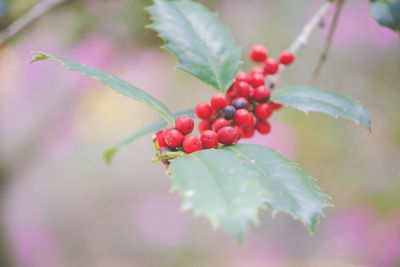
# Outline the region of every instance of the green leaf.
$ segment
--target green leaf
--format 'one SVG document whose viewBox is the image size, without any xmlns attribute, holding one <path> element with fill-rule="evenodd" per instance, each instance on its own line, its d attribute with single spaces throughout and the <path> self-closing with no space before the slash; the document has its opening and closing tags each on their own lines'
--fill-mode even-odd
<svg viewBox="0 0 400 267">
<path fill-rule="evenodd" d="M 195 215 L 206 215 L 215 227 L 222 227 L 235 237 L 238 242 L 242 242 L 248 225 L 258 223 L 257 213 L 259 209 L 266 206 L 271 209 L 273 216 L 279 212 L 287 212 L 304 223 L 312 233 L 324 207 L 331 206 L 324 199 L 328 197 L 313 183 L 313 178 L 296 167 L 294 163 L 280 155 L 275 150 L 261 146 L 246 144 L 239 144 L 218 149 L 203 150 L 187 155 L 172 160 L 169 170 L 173 181 L 172 191 L 177 191 L 183 199 L 182 210 L 193 209 Z"/>
<path fill-rule="evenodd" d="M 105 151 L 103 155 L 104 160 L 108 163 L 110 163 L 114 155 L 120 148 L 129 144 L 135 140 L 143 136 L 154 133 L 162 129 L 168 125 L 165 120 L 161 119 L 160 119 L 150 123 L 144 127 L 139 130 L 135 132 L 131 135 L 114 146 Z M 175 119 L 180 116 L 183 115 L 187 115 L 193 118 L 194 118 L 194 110 L 192 109 L 188 109 L 173 114 Z"/>
<path fill-rule="evenodd" d="M 41 52 L 33 52 L 37 54 L 31 61 L 31 63 L 36 61 L 43 60 L 50 60 L 59 63 L 63 66 L 68 70 L 74 71 L 78 72 L 95 80 L 99 81 L 113 89 L 117 92 L 124 95 L 145 105 L 160 113 L 166 120 L 170 125 L 174 119 L 173 115 L 169 109 L 165 105 L 155 98 L 146 92 L 115 76 L 100 70 L 91 66 L 86 65 L 75 61 L 54 56 Z"/>
<path fill-rule="evenodd" d="M 369 10 L 370 16 L 374 18 L 380 25 L 391 29 L 394 31 L 400 31 L 400 0 L 387 0 L 383 1 L 381 0 L 379 1 L 375 1 L 371 2 Z"/>
<path fill-rule="evenodd" d="M 165 43 L 164 48 L 172 52 L 177 58 L 179 62 L 178 68 L 191 74 L 214 88 L 219 92 L 225 92 L 232 83 L 241 63 L 240 58 L 240 48 L 235 45 L 229 32 L 221 23 L 215 13 L 212 13 L 202 5 L 198 3 L 186 0 L 174 1 L 158 0 L 154 0 L 154 4 L 147 8 L 153 19 L 153 24 L 147 26 L 158 31 L 160 37 L 164 39 Z"/>
<path fill-rule="evenodd" d="M 307 114 L 309 112 L 321 112 L 337 117 L 342 117 L 353 121 L 357 124 L 362 126 L 371 131 L 371 125 L 370 118 L 366 109 L 359 103 L 346 96 L 331 91 L 315 88 L 304 86 L 291 86 L 274 92 L 271 98 L 274 101 L 297 109 Z"/>
</svg>

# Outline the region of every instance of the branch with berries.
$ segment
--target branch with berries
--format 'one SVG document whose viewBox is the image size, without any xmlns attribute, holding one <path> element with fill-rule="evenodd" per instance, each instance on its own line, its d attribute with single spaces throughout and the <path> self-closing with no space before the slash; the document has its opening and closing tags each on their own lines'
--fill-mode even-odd
<svg viewBox="0 0 400 267">
<path fill-rule="evenodd" d="M 229 145 L 236 144 L 241 138 L 252 138 L 256 130 L 263 135 L 267 135 L 271 130 L 271 126 L 268 120 L 274 112 L 282 108 L 282 104 L 270 101 L 271 89 L 265 86 L 266 75 L 273 75 L 278 71 L 279 65 L 289 66 L 295 59 L 293 54 L 288 50 L 283 51 L 280 55 L 278 61 L 268 56 L 267 48 L 260 44 L 254 45 L 249 53 L 249 59 L 256 63 L 262 63 L 263 67 L 258 65 L 251 68 L 248 74 L 244 72 L 237 72 L 234 83 L 229 88 L 225 94 L 221 93 L 214 94 L 210 100 L 210 104 L 202 102 L 197 104 L 194 110 L 195 115 L 201 120 L 198 125 L 198 130 L 200 134 L 200 138 L 192 133 L 194 126 L 194 121 L 190 116 L 186 115 L 179 116 L 175 121 L 175 127 L 170 125 L 159 131 L 153 137 L 153 142 L 157 142 L 154 146 L 156 150 L 156 157 L 153 162 L 160 162 L 165 163 L 167 170 L 171 159 L 181 156 L 185 153 L 189 154 L 204 149 L 214 149 Z"/>
<path fill-rule="evenodd" d="M 69 70 L 79 72 L 108 86 L 117 92 L 141 103 L 159 113 L 162 118 L 149 124 L 108 150 L 104 155 L 107 163 L 120 148 L 147 134 L 153 134 L 153 146 L 156 152 L 153 162 L 162 162 L 167 168 L 172 181 L 172 190 L 182 198 L 182 210 L 192 210 L 195 215 L 206 216 L 215 228 L 221 227 L 233 236 L 239 244 L 243 241 L 249 225 L 258 224 L 258 213 L 267 207 L 273 215 L 283 212 L 302 222 L 312 235 L 325 207 L 333 206 L 327 201 L 330 197 L 317 186 L 315 179 L 300 169 L 294 163 L 270 148 L 252 144 L 240 144 L 239 139 L 252 137 L 255 131 L 266 135 L 272 130 L 268 120 L 274 112 L 283 108 L 290 107 L 306 113 L 319 112 L 349 120 L 371 131 L 371 123 L 367 110 L 358 102 L 348 97 L 329 90 L 301 85 L 297 85 L 271 90 L 285 67 L 293 63 L 296 54 L 304 45 L 333 3 L 325 2 L 304 28 L 302 32 L 289 49 L 282 52 L 276 60 L 268 56 L 267 50 L 262 44 L 254 45 L 249 54 L 249 59 L 259 64 L 251 68 L 248 73 L 239 72 L 241 61 L 240 48 L 236 46 L 227 28 L 222 25 L 217 16 L 202 5 L 193 1 L 154 0 L 153 5 L 147 8 L 154 22 L 147 27 L 155 30 L 165 42 L 163 47 L 173 53 L 179 61 L 178 68 L 196 77 L 216 91 L 208 103 L 198 103 L 195 108 L 172 113 L 167 106 L 153 96 L 131 84 L 99 69 L 74 61 L 37 51 L 31 62 L 46 60 L 57 62 Z M 193 119 L 197 116 L 199 120 L 197 127 Z M 192 133 L 197 128 L 201 137 Z"/>
</svg>

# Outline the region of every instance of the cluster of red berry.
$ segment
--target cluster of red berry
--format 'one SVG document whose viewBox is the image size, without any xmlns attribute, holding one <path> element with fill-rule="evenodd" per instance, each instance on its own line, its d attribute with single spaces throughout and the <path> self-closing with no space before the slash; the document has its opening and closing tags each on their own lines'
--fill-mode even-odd
<svg viewBox="0 0 400 267">
<path fill-rule="evenodd" d="M 219 144 L 224 145 L 228 145 L 236 143 L 240 138 L 251 138 L 256 130 L 261 134 L 268 134 L 272 128 L 267 120 L 272 114 L 274 110 L 280 109 L 283 105 L 269 101 L 271 93 L 271 89 L 265 86 L 265 76 L 276 74 L 279 68 L 279 64 L 288 65 L 294 61 L 294 56 L 290 51 L 286 50 L 281 53 L 279 57 L 279 61 L 268 57 L 267 49 L 261 45 L 254 45 L 249 54 L 249 58 L 256 63 L 263 63 L 263 66 L 255 66 L 251 68 L 249 74 L 240 71 L 237 75 L 234 82 L 225 94 L 219 93 L 215 94 L 211 97 L 210 104 L 202 102 L 196 105 L 195 110 L 196 116 L 201 120 L 198 126 L 201 137 L 191 134 L 194 128 L 194 122 L 189 116 L 185 115 L 178 117 L 175 122 L 175 126 L 167 126 L 164 130 L 157 132 L 156 137 L 157 143 L 160 150 L 177 151 L 183 151 L 186 153 L 191 153 L 203 149 L 217 148 Z"/>
</svg>

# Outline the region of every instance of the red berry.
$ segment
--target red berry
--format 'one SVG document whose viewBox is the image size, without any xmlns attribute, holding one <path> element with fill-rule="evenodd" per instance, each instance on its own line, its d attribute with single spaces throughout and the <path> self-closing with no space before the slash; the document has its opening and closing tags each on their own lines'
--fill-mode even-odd
<svg viewBox="0 0 400 267">
<path fill-rule="evenodd" d="M 245 109 L 237 109 L 235 113 L 234 122 L 239 125 L 244 125 L 248 123 L 249 123 L 250 117 L 251 114 Z"/>
<path fill-rule="evenodd" d="M 275 59 L 271 58 L 269 58 L 265 61 L 264 66 L 264 72 L 267 76 L 267 74 L 271 75 L 276 74 L 279 68 L 279 64 L 278 63 Z"/>
<path fill-rule="evenodd" d="M 263 67 L 259 66 L 255 66 L 251 68 L 249 73 L 250 75 L 251 78 L 255 73 L 258 73 L 264 75 L 264 71 Z"/>
<path fill-rule="evenodd" d="M 272 114 L 273 110 L 272 106 L 267 103 L 263 103 L 259 105 L 258 105 L 255 111 L 256 116 L 261 119 L 265 119 L 269 118 Z"/>
<path fill-rule="evenodd" d="M 235 85 L 234 90 L 234 94 L 239 97 L 247 97 L 249 96 L 250 86 L 248 83 L 241 81 L 243 82 L 237 82 Z"/>
<path fill-rule="evenodd" d="M 164 135 L 162 130 L 161 130 L 156 133 L 156 134 L 158 146 L 161 148 L 162 147 L 166 147 L 166 145 Z"/>
<path fill-rule="evenodd" d="M 202 143 L 199 137 L 195 136 L 197 135 L 189 134 L 191 135 L 187 135 L 183 140 L 183 144 L 182 145 L 185 152 L 189 154 L 200 150 L 202 146 Z"/>
<path fill-rule="evenodd" d="M 185 135 L 186 135 L 190 134 L 193 130 L 194 126 L 194 122 L 192 118 L 191 118 L 187 115 L 181 115 L 183 116 L 179 116 L 175 121 L 175 125 L 176 129 L 180 131 Z"/>
<path fill-rule="evenodd" d="M 254 136 L 255 129 L 254 126 L 251 126 L 247 127 L 243 127 L 244 137 L 245 138 L 250 138 Z"/>
<path fill-rule="evenodd" d="M 255 62 L 262 62 L 266 59 L 268 55 L 268 51 L 267 50 L 263 45 L 257 44 L 251 48 L 249 55 L 249 58 Z"/>
<path fill-rule="evenodd" d="M 254 126 L 254 117 L 252 113 L 249 113 L 249 117 L 248 122 L 244 125 L 243 126 L 243 127 Z"/>
<path fill-rule="evenodd" d="M 218 94 L 214 94 L 211 98 L 211 105 L 214 109 L 218 111 L 219 110 L 223 108 L 228 105 L 228 102 L 225 95 L 221 93 L 216 93 Z"/>
<path fill-rule="evenodd" d="M 201 141 L 204 149 L 216 148 L 218 145 L 219 140 L 216 132 L 211 130 L 205 130 L 201 135 Z"/>
<path fill-rule="evenodd" d="M 253 99 L 255 91 L 254 87 L 250 86 L 249 94 L 248 98 L 251 99 Z"/>
<path fill-rule="evenodd" d="M 206 103 L 202 102 L 197 104 L 194 111 L 197 117 L 201 119 L 207 119 L 211 116 L 212 110 L 210 106 Z"/>
<path fill-rule="evenodd" d="M 255 73 L 255 74 L 251 76 L 251 82 L 254 87 L 258 87 L 259 86 L 264 85 L 265 81 L 265 76 L 263 74 L 259 73 Z"/>
<path fill-rule="evenodd" d="M 211 120 L 207 119 L 206 120 L 202 120 L 198 125 L 198 131 L 201 133 L 206 130 L 210 130 L 211 128 Z"/>
<path fill-rule="evenodd" d="M 272 102 L 268 103 L 271 105 L 274 110 L 278 110 L 282 108 L 283 108 L 283 104 L 279 103 Z"/>
<path fill-rule="evenodd" d="M 228 126 L 219 130 L 217 134 L 218 134 L 219 142 L 225 145 L 229 145 L 233 143 L 234 143 L 237 138 L 238 134 L 237 131 L 232 127 Z"/>
<path fill-rule="evenodd" d="M 266 87 L 262 85 L 262 86 L 257 87 L 254 92 L 254 96 L 253 97 L 255 101 L 263 101 L 268 99 L 269 97 L 271 92 L 269 88 L 266 88 Z"/>
<path fill-rule="evenodd" d="M 269 122 L 265 120 L 259 119 L 258 119 L 255 126 L 258 132 L 261 134 L 265 135 L 269 133 L 271 129 L 271 126 Z"/>
<path fill-rule="evenodd" d="M 236 130 L 238 134 L 238 138 L 237 138 L 238 140 L 244 137 L 244 133 L 242 128 L 238 125 L 233 125 L 232 127 Z"/>
<path fill-rule="evenodd" d="M 173 129 L 175 129 L 175 127 L 171 125 L 166 126 L 163 130 L 163 132 L 164 138 L 168 132 L 169 131 Z"/>
<path fill-rule="evenodd" d="M 245 82 L 250 83 L 250 77 L 244 72 L 238 72 L 235 79 L 236 82 L 241 82 L 241 81 Z"/>
<path fill-rule="evenodd" d="M 220 118 L 216 120 L 215 121 L 212 125 L 212 130 L 214 130 L 216 132 L 222 128 L 223 128 L 229 125 L 229 122 L 224 118 Z"/>
<path fill-rule="evenodd" d="M 286 50 L 282 52 L 279 57 L 279 62 L 284 65 L 288 65 L 292 63 L 293 62 L 295 58 L 294 54 L 290 51 L 288 50 Z"/>
<path fill-rule="evenodd" d="M 181 145 L 184 138 L 184 136 L 181 132 L 176 129 L 170 129 L 165 136 L 165 140 L 166 144 L 170 147 L 175 148 Z"/>
<path fill-rule="evenodd" d="M 228 101 L 229 104 L 234 97 L 235 97 L 235 93 L 233 91 L 230 91 L 226 92 L 226 97 Z"/>
</svg>

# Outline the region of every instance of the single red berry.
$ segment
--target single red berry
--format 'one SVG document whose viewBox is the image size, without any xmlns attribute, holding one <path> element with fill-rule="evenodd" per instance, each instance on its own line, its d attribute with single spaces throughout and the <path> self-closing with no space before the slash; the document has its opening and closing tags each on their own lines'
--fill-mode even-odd
<svg viewBox="0 0 400 267">
<path fill-rule="evenodd" d="M 244 133 L 242 128 L 238 125 L 237 126 L 236 124 L 232 126 L 237 132 L 238 134 L 237 140 L 238 138 L 238 140 L 244 137 Z"/>
<path fill-rule="evenodd" d="M 238 72 L 235 79 L 236 82 L 241 82 L 241 81 L 245 82 L 250 83 L 250 77 L 244 72 Z"/>
<path fill-rule="evenodd" d="M 194 122 L 192 118 L 190 116 L 186 115 L 181 115 L 183 116 L 179 116 L 175 121 L 175 126 L 177 130 L 181 131 L 184 135 L 188 135 L 189 134 L 193 131 L 194 127 Z"/>
<path fill-rule="evenodd" d="M 235 113 L 234 122 L 239 125 L 244 125 L 248 123 L 249 123 L 250 118 L 249 114 L 250 115 L 249 111 L 245 109 L 237 109 Z"/>
<path fill-rule="evenodd" d="M 262 85 L 262 86 L 257 87 L 254 92 L 254 96 L 253 97 L 255 101 L 263 101 L 267 100 L 270 96 L 270 92 L 271 94 L 270 88 L 266 88 L 266 87 Z"/>
<path fill-rule="evenodd" d="M 198 125 L 198 131 L 201 133 L 206 130 L 210 130 L 211 128 L 211 120 L 209 119 L 205 119 L 207 120 L 202 120 Z"/>
<path fill-rule="evenodd" d="M 269 122 L 265 120 L 259 119 L 258 119 L 255 126 L 258 132 L 261 134 L 265 135 L 269 133 L 271 129 L 271 126 Z"/>
<path fill-rule="evenodd" d="M 225 95 L 221 93 L 216 93 L 218 94 L 214 94 L 211 98 L 211 105 L 214 109 L 218 111 L 228 105 L 228 102 Z"/>
<path fill-rule="evenodd" d="M 239 97 L 247 97 L 249 96 L 250 86 L 248 83 L 241 81 L 243 82 L 237 82 L 235 85 L 234 90 L 234 94 Z"/>
<path fill-rule="evenodd" d="M 226 98 L 228 101 L 228 103 L 230 103 L 232 99 L 236 96 L 234 92 L 233 91 L 232 89 L 231 91 L 227 91 L 226 94 Z"/>
<path fill-rule="evenodd" d="M 200 138 L 204 149 L 216 148 L 218 145 L 219 140 L 216 132 L 211 130 L 207 130 L 202 133 Z"/>
<path fill-rule="evenodd" d="M 163 132 L 164 138 L 168 132 L 169 131 L 173 129 L 175 129 L 175 127 L 171 125 L 166 126 L 163 130 Z"/>
<path fill-rule="evenodd" d="M 162 130 L 161 130 L 156 133 L 157 141 L 159 147 L 162 148 L 166 147 L 166 145 L 164 135 Z"/>
<path fill-rule="evenodd" d="M 273 109 L 268 103 L 263 103 L 259 105 L 258 105 L 255 111 L 256 116 L 261 119 L 266 119 L 270 117 L 272 115 Z"/>
<path fill-rule="evenodd" d="M 250 51 L 249 56 L 250 59 L 255 62 L 263 62 L 268 56 L 268 52 L 266 48 L 262 45 L 261 44 L 257 44 L 253 46 Z"/>
<path fill-rule="evenodd" d="M 238 135 L 237 131 L 232 127 L 228 126 L 219 130 L 217 134 L 218 134 L 219 142 L 225 145 L 229 145 L 235 142 L 236 139 L 237 141 L 237 135 Z"/>
<path fill-rule="evenodd" d="M 183 144 L 182 145 L 185 152 L 189 154 L 195 152 L 195 151 L 199 151 L 202 147 L 202 143 L 199 137 L 195 136 L 197 135 L 189 134 L 191 135 L 187 135 L 183 140 Z"/>
<path fill-rule="evenodd" d="M 279 109 L 283 108 L 284 105 L 280 103 L 272 102 L 268 103 L 271 105 L 274 110 L 281 110 Z"/>
<path fill-rule="evenodd" d="M 290 51 L 289 50 L 285 50 L 280 54 L 279 58 L 279 62 L 284 65 L 288 65 L 292 63 L 293 62 L 295 58 L 294 54 Z"/>
<path fill-rule="evenodd" d="M 252 138 L 254 136 L 255 130 L 254 126 L 250 126 L 248 127 L 244 127 L 242 128 L 244 133 L 244 138 Z"/>
<path fill-rule="evenodd" d="M 248 99 L 253 99 L 255 91 L 254 87 L 250 86 Z"/>
<path fill-rule="evenodd" d="M 255 73 L 258 73 L 264 75 L 264 71 L 263 67 L 259 66 L 255 66 L 251 68 L 249 72 L 251 78 Z"/>
<path fill-rule="evenodd" d="M 165 140 L 166 144 L 170 147 L 175 148 L 181 145 L 184 138 L 184 136 L 179 130 L 175 129 L 170 129 L 165 136 Z"/>
<path fill-rule="evenodd" d="M 249 118 L 247 123 L 241 126 L 244 126 L 242 127 L 254 126 L 255 119 L 254 118 L 253 114 L 251 113 L 249 113 Z"/>
<path fill-rule="evenodd" d="M 229 122 L 224 118 L 220 118 L 216 120 L 215 120 L 213 124 L 212 125 L 212 130 L 214 130 L 216 132 L 220 129 L 229 125 Z"/>
<path fill-rule="evenodd" d="M 210 106 L 206 103 L 202 102 L 197 104 L 194 111 L 197 117 L 201 119 L 207 119 L 211 116 L 212 110 Z"/>
<path fill-rule="evenodd" d="M 265 61 L 264 66 L 264 74 L 267 75 L 267 74 L 270 75 L 276 74 L 279 68 L 279 64 L 276 60 L 272 58 L 269 58 Z"/>
<path fill-rule="evenodd" d="M 265 81 L 265 76 L 263 74 L 259 73 L 255 73 L 255 74 L 251 76 L 251 81 L 253 82 L 251 82 L 254 87 L 258 87 L 259 86 L 264 85 Z"/>
</svg>

